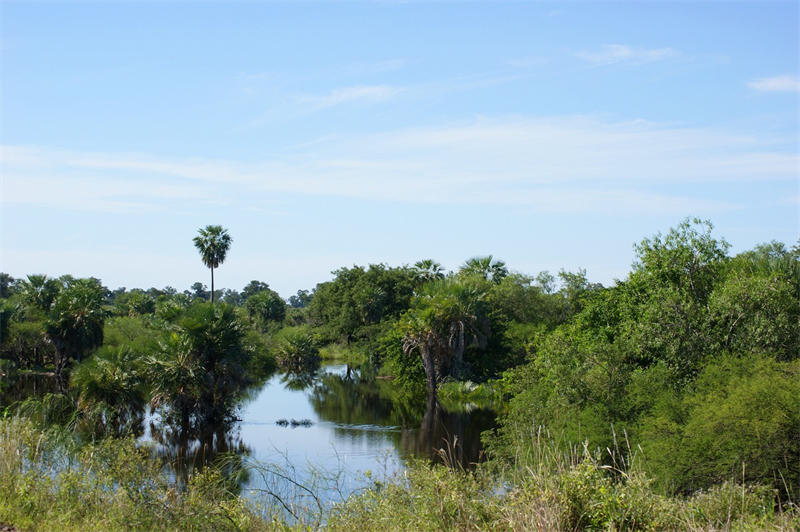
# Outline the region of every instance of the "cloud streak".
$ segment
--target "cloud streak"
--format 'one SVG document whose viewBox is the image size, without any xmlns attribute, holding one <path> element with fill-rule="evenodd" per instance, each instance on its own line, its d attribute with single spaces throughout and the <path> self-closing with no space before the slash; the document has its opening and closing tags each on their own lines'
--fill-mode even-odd
<svg viewBox="0 0 800 532">
<path fill-rule="evenodd" d="M 624 63 L 636 65 L 640 65 L 673 58 L 680 56 L 679 52 L 671 48 L 658 48 L 652 49 L 640 48 L 619 44 L 606 44 L 598 50 L 590 51 L 580 51 L 575 53 L 575 56 L 583 60 L 596 65 L 608 65 Z"/>
<path fill-rule="evenodd" d="M 792 75 L 783 75 L 765 78 L 762 78 L 749 82 L 748 86 L 752 89 L 763 92 L 791 92 L 800 93 L 800 78 Z"/>
<path fill-rule="evenodd" d="M 737 208 L 714 193 L 694 192 L 694 185 L 706 184 L 717 192 L 722 183 L 787 181 L 796 179 L 799 157 L 781 142 L 705 129 L 668 126 L 641 121 L 612 122 L 582 115 L 540 118 L 520 117 L 482 118 L 466 123 L 391 131 L 367 136 L 326 139 L 280 158 L 253 163 L 205 158 L 177 159 L 140 154 L 76 152 L 40 147 L 5 146 L 2 151 L 4 180 L 2 199 L 5 203 L 34 204 L 103 211 L 165 208 L 165 203 L 182 203 L 191 206 L 272 198 L 278 193 L 426 204 L 481 204 L 522 206 L 546 212 L 600 212 L 609 214 L 710 212 Z"/>
<path fill-rule="evenodd" d="M 372 104 L 386 101 L 391 99 L 404 92 L 403 88 L 384 85 L 375 85 L 371 86 L 355 86 L 335 89 L 324 95 L 304 95 L 297 97 L 300 104 L 308 106 L 316 110 L 321 110 L 345 104 L 356 103 L 363 103 Z"/>
</svg>

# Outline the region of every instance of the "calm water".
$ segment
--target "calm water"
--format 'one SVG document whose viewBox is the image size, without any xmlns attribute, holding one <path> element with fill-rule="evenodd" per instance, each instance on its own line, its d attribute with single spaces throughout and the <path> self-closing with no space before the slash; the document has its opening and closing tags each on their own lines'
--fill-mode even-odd
<svg viewBox="0 0 800 532">
<path fill-rule="evenodd" d="M 479 461 L 481 454 L 480 432 L 494 427 L 495 414 L 491 411 L 480 409 L 458 413 L 447 412 L 437 402 L 395 400 L 388 382 L 364 377 L 344 365 L 324 365 L 315 374 L 299 375 L 276 374 L 248 392 L 236 413 L 239 420 L 226 425 L 199 428 L 187 433 L 165 424 L 157 416 L 141 414 L 131 425 L 141 441 L 153 442 L 157 454 L 165 457 L 177 479 L 185 481 L 194 468 L 224 456 L 231 463 L 260 464 L 238 482 L 244 493 L 257 498 L 267 490 L 290 497 L 297 496 L 297 487 L 284 477 L 315 488 L 325 498 L 343 497 L 369 483 L 368 474 L 373 479 L 392 475 L 401 469 L 409 457 L 436 458 L 436 449 L 452 447 L 451 457 L 466 465 Z M 8 402 L 15 398 L 55 391 L 51 378 L 27 376 L 5 384 L 1 399 Z"/>
</svg>

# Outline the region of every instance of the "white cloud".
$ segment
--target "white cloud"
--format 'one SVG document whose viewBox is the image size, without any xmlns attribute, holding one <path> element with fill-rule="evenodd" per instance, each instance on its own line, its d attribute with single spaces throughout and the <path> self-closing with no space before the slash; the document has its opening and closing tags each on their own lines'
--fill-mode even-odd
<svg viewBox="0 0 800 532">
<path fill-rule="evenodd" d="M 619 44 L 609 44 L 603 46 L 600 50 L 590 51 L 582 51 L 575 53 L 576 56 L 588 62 L 599 65 L 605 65 L 621 63 L 626 63 L 638 65 L 673 58 L 679 55 L 677 51 L 671 48 L 661 48 L 653 49 L 637 48 Z"/>
<path fill-rule="evenodd" d="M 304 95 L 297 98 L 300 104 L 307 105 L 316 110 L 323 109 L 354 102 L 374 103 L 386 101 L 391 99 L 403 92 L 402 88 L 383 85 L 376 85 L 372 86 L 357 86 L 334 89 L 327 94 L 321 95 Z"/>
<path fill-rule="evenodd" d="M 789 75 L 783 75 L 758 79 L 748 83 L 749 87 L 755 90 L 767 92 L 800 92 L 800 77 Z"/>
<path fill-rule="evenodd" d="M 581 116 L 537 118 L 481 118 L 468 123 L 406 129 L 349 138 L 327 138 L 277 159 L 248 163 L 229 160 L 164 158 L 143 154 L 74 152 L 40 147 L 7 146 L 2 150 L 3 202 L 55 206 L 87 210 L 163 209 L 218 202 L 237 205 L 242 199 L 260 201 L 275 197 L 275 192 L 431 204 L 474 204 L 519 205 L 550 212 L 662 213 L 710 212 L 736 207 L 724 199 L 721 183 L 796 180 L 799 157 L 782 142 L 700 128 L 673 127 L 640 121 L 616 122 Z"/>
</svg>

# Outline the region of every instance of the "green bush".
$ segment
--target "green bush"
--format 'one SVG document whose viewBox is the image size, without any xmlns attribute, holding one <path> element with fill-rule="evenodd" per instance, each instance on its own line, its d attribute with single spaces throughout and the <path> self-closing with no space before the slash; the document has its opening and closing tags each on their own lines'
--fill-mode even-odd
<svg viewBox="0 0 800 532">
<path fill-rule="evenodd" d="M 725 354 L 709 362 L 698 378 L 695 389 L 684 397 L 672 418 L 660 412 L 643 419 L 639 437 L 649 467 L 662 485 L 683 492 L 690 492 L 733 480 L 771 485 L 792 501 L 800 498 L 800 379 L 800 362 L 782 363 L 768 356 L 755 355 L 740 357 Z"/>
<path fill-rule="evenodd" d="M 319 349 L 316 340 L 307 326 L 300 326 L 296 327 L 287 327 L 278 332 L 273 339 L 272 352 L 277 363 L 282 369 L 292 371 L 306 371 L 318 367 L 320 360 Z"/>
</svg>

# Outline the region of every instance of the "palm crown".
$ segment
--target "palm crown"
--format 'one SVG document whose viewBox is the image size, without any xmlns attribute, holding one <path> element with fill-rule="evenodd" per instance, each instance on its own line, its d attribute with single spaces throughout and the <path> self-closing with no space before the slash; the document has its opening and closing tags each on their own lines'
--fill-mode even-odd
<svg viewBox="0 0 800 532">
<path fill-rule="evenodd" d="M 223 263 L 226 257 L 226 254 L 232 242 L 232 238 L 222 226 L 216 225 L 209 225 L 198 230 L 198 236 L 194 237 L 193 241 L 201 256 L 203 263 L 211 269 L 211 300 L 214 301 L 214 279 L 213 270 Z"/>
</svg>

